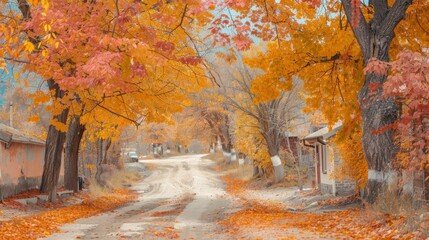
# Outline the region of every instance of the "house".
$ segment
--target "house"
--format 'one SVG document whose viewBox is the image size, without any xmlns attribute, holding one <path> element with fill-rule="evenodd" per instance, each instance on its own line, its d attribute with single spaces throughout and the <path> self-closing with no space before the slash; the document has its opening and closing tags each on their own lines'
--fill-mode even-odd
<svg viewBox="0 0 429 240">
<path fill-rule="evenodd" d="M 289 151 L 289 147 L 291 151 L 291 152 L 296 159 L 298 159 L 298 155 L 299 137 L 295 134 L 287 132 L 284 132 L 280 139 L 280 148 Z"/>
<path fill-rule="evenodd" d="M 334 179 L 334 170 L 339 167 L 341 162 L 341 159 L 338 153 L 335 149 L 335 145 L 329 141 L 336 133 L 336 132 L 342 128 L 342 124 L 335 124 L 330 131 L 328 127 L 324 127 L 308 135 L 302 139 L 304 146 L 312 148 L 313 152 L 316 176 L 316 182 L 318 187 L 322 193 L 328 193 L 337 196 L 352 194 L 355 190 L 356 183 L 348 180 L 340 180 Z"/>
<path fill-rule="evenodd" d="M 39 139 L 24 133 L 16 129 L 0 124 L 0 200 L 20 192 L 30 189 L 36 188 L 39 186 L 43 170 L 43 166 L 45 146 L 45 142 Z"/>
</svg>

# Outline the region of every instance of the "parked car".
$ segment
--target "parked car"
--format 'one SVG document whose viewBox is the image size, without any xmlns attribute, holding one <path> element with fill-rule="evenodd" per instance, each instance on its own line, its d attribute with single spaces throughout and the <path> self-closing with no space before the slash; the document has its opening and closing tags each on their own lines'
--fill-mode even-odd
<svg viewBox="0 0 429 240">
<path fill-rule="evenodd" d="M 138 162 L 138 154 L 137 156 L 136 152 L 129 152 L 128 155 L 130 162 Z"/>
</svg>

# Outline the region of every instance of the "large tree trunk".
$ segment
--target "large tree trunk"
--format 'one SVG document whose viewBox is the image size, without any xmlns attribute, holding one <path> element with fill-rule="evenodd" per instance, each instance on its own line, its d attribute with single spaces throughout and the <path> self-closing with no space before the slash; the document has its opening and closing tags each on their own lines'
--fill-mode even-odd
<svg viewBox="0 0 429 240">
<path fill-rule="evenodd" d="M 391 164 L 397 150 L 392 134 L 393 134 L 392 130 L 384 129 L 397 120 L 398 114 L 398 107 L 393 99 L 379 99 L 381 92 L 374 94 L 368 92 L 368 84 L 373 83 L 381 84 L 386 80 L 386 76 L 379 76 L 371 74 L 366 76 L 365 85 L 359 93 L 359 101 L 361 105 L 363 122 L 363 136 L 362 141 L 365 155 L 368 165 L 368 182 L 364 197 L 368 202 L 373 203 L 376 199 L 379 193 L 389 176 L 391 169 Z"/>
<path fill-rule="evenodd" d="M 64 185 L 67 190 L 71 190 L 75 192 L 79 192 L 78 183 L 78 160 L 80 143 L 85 130 L 85 126 L 80 123 L 80 116 L 72 116 L 70 120 L 68 129 L 66 137 L 65 154 L 64 161 Z"/>
<path fill-rule="evenodd" d="M 283 165 L 278 154 L 278 151 L 270 150 L 269 151 L 270 155 L 273 166 L 275 179 L 275 183 L 282 182 L 285 176 L 285 173 Z"/>
<path fill-rule="evenodd" d="M 275 183 L 283 181 L 285 176 L 285 173 L 283 165 L 279 156 L 279 137 L 280 131 L 278 115 L 278 104 L 279 100 L 275 100 L 268 103 L 263 104 L 259 105 L 260 109 L 259 114 L 259 123 L 262 134 L 266 142 L 268 150 L 271 160 L 273 167 L 275 179 Z"/>
<path fill-rule="evenodd" d="M 361 108 L 363 123 L 363 136 L 362 141 L 365 155 L 368 165 L 368 183 L 364 197 L 368 202 L 373 203 L 376 199 L 381 189 L 389 177 L 391 169 L 391 164 L 396 153 L 397 148 L 394 142 L 391 130 L 383 131 L 388 126 L 397 120 L 398 114 L 398 107 L 393 99 L 383 98 L 382 93 L 382 84 L 386 81 L 387 77 L 373 74 L 367 74 L 362 88 L 358 97 Z M 370 59 L 374 59 L 386 62 L 390 62 L 389 52 L 391 42 L 395 36 L 394 31 L 396 27 L 405 17 L 406 11 L 411 4 L 413 0 L 396 0 L 393 5 L 389 6 L 387 0 L 371 0 L 370 2 L 374 7 L 374 12 L 373 19 L 369 22 L 367 22 L 360 9 L 356 10 L 352 5 L 352 0 L 341 0 L 343 6 L 349 22 L 358 14 L 359 20 L 352 29 L 362 51 L 365 64 L 369 63 Z M 374 86 L 379 88 L 372 90 Z"/>
<path fill-rule="evenodd" d="M 42 192 L 49 192 L 49 201 L 53 202 L 56 201 L 56 189 L 59 177 L 60 172 L 62 155 L 64 146 L 65 137 L 65 133 L 58 130 L 52 123 L 49 127 L 46 143 L 45 150 L 44 165 L 41 185 L 39 190 Z M 64 95 L 64 91 L 60 90 L 58 85 L 51 78 L 48 82 L 49 89 L 55 91 L 55 99 L 61 99 Z M 66 124 L 69 109 L 65 108 L 59 115 L 55 115 L 53 119 L 60 123 Z"/>
<path fill-rule="evenodd" d="M 271 160 L 273 167 L 274 172 L 275 182 L 276 183 L 283 181 L 285 174 L 284 168 L 279 156 L 279 148 L 277 136 L 274 133 L 266 132 L 263 135 L 266 141 L 268 149 L 269 154 L 271 158 Z"/>
</svg>

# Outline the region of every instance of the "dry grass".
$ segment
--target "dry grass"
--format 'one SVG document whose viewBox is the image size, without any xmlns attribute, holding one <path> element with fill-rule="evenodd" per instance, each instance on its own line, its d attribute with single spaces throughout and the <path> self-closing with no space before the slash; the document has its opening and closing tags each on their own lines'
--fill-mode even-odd
<svg viewBox="0 0 429 240">
<path fill-rule="evenodd" d="M 416 204 L 416 200 L 410 195 L 401 194 L 400 184 L 395 184 L 382 190 L 377 200 L 374 204 L 366 204 L 362 215 L 362 219 L 367 222 L 376 221 L 383 223 L 386 223 L 386 219 L 403 219 L 403 222 L 401 226 L 401 231 L 408 232 L 412 232 L 416 235 L 425 239 L 429 237 L 429 230 L 421 224 L 424 224 L 420 218 L 422 214 L 429 212 L 429 208 L 428 204 Z"/>
<path fill-rule="evenodd" d="M 217 163 L 214 167 L 215 171 L 224 173 L 227 176 L 245 181 L 248 181 L 252 179 L 253 175 L 253 169 L 252 165 L 246 164 L 239 166 L 238 161 L 234 162 L 227 163 L 224 158 L 222 153 L 220 152 L 215 152 L 217 153 L 213 153 L 206 155 L 208 156 L 203 157 L 203 159 L 208 159 L 213 161 Z"/>
<path fill-rule="evenodd" d="M 203 157 L 202 158 L 202 159 L 206 159 L 214 161 L 218 163 L 224 162 L 223 156 L 221 152 L 214 152 L 216 153 L 211 153 Z"/>
<path fill-rule="evenodd" d="M 123 189 L 124 185 L 134 183 L 140 180 L 141 176 L 136 172 L 123 169 L 114 170 L 110 173 L 108 178 L 105 181 L 106 184 L 103 186 L 99 185 L 95 179 L 96 178 L 91 178 L 88 180 L 89 184 L 89 191 L 92 198 L 97 198 L 105 196 L 111 194 L 115 190 Z"/>
</svg>

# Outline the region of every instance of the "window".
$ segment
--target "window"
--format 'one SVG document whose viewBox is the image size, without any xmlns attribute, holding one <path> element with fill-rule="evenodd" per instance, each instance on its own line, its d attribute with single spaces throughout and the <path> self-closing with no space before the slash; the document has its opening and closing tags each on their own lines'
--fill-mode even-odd
<svg viewBox="0 0 429 240">
<path fill-rule="evenodd" d="M 320 145 L 320 150 L 322 151 L 320 151 L 322 166 L 322 171 L 325 175 L 328 171 L 328 167 L 326 153 L 326 145 Z"/>
<path fill-rule="evenodd" d="M 328 163 L 326 153 L 326 145 L 318 144 L 316 146 L 316 151 L 319 158 L 319 163 L 322 169 L 322 173 L 326 174 L 328 171 Z"/>
</svg>

